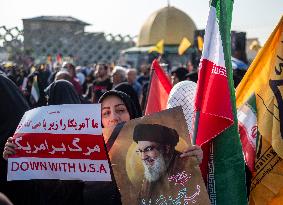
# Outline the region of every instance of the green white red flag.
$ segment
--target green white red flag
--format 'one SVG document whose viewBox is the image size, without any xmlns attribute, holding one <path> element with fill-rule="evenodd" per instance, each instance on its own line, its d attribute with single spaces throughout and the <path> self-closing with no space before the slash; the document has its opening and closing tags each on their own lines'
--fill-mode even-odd
<svg viewBox="0 0 283 205">
<path fill-rule="evenodd" d="M 244 155 L 246 164 L 251 172 L 255 172 L 256 147 L 256 142 L 258 134 L 257 125 L 257 119 L 256 102 L 255 95 L 252 95 L 249 100 L 240 107 L 237 111 L 237 113 L 239 124 L 240 139 L 242 144 L 243 150 Z"/>
<path fill-rule="evenodd" d="M 40 93 L 38 85 L 37 75 L 36 74 L 33 78 L 33 82 L 31 90 L 31 100 L 35 102 L 33 103 L 37 103 L 40 97 Z"/>
<path fill-rule="evenodd" d="M 204 47 L 200 65 L 198 85 L 195 104 L 196 112 L 194 139 L 197 145 L 201 145 L 204 151 L 204 159 L 201 166 L 203 176 L 206 181 L 211 204 L 247 204 L 246 195 L 244 163 L 238 130 L 238 125 L 235 104 L 235 97 L 233 84 L 231 58 L 231 37 L 230 33 L 232 16 L 233 1 L 229 0 L 212 0 L 204 39 Z"/>
</svg>

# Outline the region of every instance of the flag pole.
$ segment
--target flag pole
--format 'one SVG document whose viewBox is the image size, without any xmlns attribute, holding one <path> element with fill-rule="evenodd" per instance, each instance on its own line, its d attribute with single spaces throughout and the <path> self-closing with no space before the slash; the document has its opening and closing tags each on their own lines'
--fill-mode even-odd
<svg viewBox="0 0 283 205">
<path fill-rule="evenodd" d="M 196 139 L 198 131 L 198 127 L 200 114 L 200 111 L 196 111 L 195 115 L 194 126 L 193 135 L 192 140 L 192 144 L 195 145 L 196 143 Z"/>
<path fill-rule="evenodd" d="M 154 69 L 152 65 L 151 66 L 150 73 L 150 77 L 147 89 L 146 95 L 145 106 L 143 111 L 143 115 L 145 115 L 146 110 L 148 102 L 148 97 L 151 84 L 152 79 L 153 69 Z"/>
</svg>

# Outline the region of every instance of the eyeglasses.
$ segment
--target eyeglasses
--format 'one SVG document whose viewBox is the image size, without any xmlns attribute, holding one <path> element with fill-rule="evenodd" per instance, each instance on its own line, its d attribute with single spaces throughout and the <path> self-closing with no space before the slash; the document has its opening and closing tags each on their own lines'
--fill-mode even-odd
<svg viewBox="0 0 283 205">
<path fill-rule="evenodd" d="M 142 153 L 147 154 L 148 154 L 154 150 L 156 150 L 154 149 L 158 150 L 159 146 L 147 146 L 146 148 L 142 150 L 140 149 L 136 150 L 136 152 L 138 155 L 142 155 Z"/>
</svg>

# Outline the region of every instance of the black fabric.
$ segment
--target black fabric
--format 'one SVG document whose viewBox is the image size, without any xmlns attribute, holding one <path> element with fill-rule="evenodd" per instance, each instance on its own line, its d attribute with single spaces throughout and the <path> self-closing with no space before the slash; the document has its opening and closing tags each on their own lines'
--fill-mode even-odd
<svg viewBox="0 0 283 205">
<path fill-rule="evenodd" d="M 112 90 L 105 92 L 101 97 L 98 102 L 101 103 L 106 98 L 110 96 L 116 96 L 121 99 L 124 103 L 130 115 L 130 119 L 134 119 L 139 117 L 138 113 L 131 98 L 125 93 L 120 91 Z"/>
<path fill-rule="evenodd" d="M 0 142 L 1 152 L 2 154 L 7 139 L 13 135 L 15 131 L 17 126 L 21 119 L 23 115 L 29 108 L 29 106 L 27 102 L 21 93 L 16 85 L 9 79 L 3 75 L 0 74 Z M 0 179 L 1 181 L 6 178 L 6 173 L 1 172 Z M 5 160 L 1 158 L 1 171 L 3 166 L 3 162 L 7 162 Z"/>
<path fill-rule="evenodd" d="M 176 146 L 179 140 L 179 136 L 176 130 L 162 125 L 156 124 L 139 124 L 135 126 L 133 134 L 133 139 L 135 142 L 142 141 L 149 141 L 156 142 L 162 144 L 166 144 Z"/>
<path fill-rule="evenodd" d="M 130 97 L 134 104 L 137 112 L 137 117 L 141 117 L 142 116 L 142 112 L 138 97 L 137 93 L 136 92 L 130 84 L 126 82 L 122 83 L 121 83 L 114 87 L 114 90 L 121 91 L 125 93 Z"/>
<path fill-rule="evenodd" d="M 83 202 L 83 194 L 84 182 L 80 181 L 71 181 L 67 180 L 63 181 L 59 180 L 37 180 L 38 181 L 35 181 L 37 190 L 32 194 L 36 197 L 38 197 L 38 200 L 37 205 L 81 205 Z"/>
<path fill-rule="evenodd" d="M 96 181 L 98 182 L 85 182 L 84 195 L 83 205 L 121 205 L 121 196 L 117 187 L 116 183 L 112 182 L 102 182 Z"/>
<path fill-rule="evenodd" d="M 54 82 L 48 86 L 45 90 L 45 93 L 48 99 L 48 105 L 52 105 L 69 104 L 80 104 L 81 102 L 79 97 L 73 85 L 69 81 L 63 80 L 59 80 L 55 82 Z"/>
<path fill-rule="evenodd" d="M 2 154 L 7 139 L 13 135 L 24 113 L 29 109 L 29 105 L 25 99 L 22 95 L 17 86 L 9 79 L 2 74 L 0 74 L 0 144 L 1 152 Z M 3 192 L 15 205 L 28 204 L 35 204 L 33 201 L 36 196 L 33 198 L 32 194 L 35 189 L 32 181 L 19 181 L 7 182 L 6 178 L 7 176 L 7 161 L 1 157 L 0 162 L 0 192 Z"/>
<path fill-rule="evenodd" d="M 145 83 L 143 87 L 142 93 L 141 108 L 143 113 L 145 112 L 146 104 L 147 97 L 149 84 L 149 81 Z"/>
<path fill-rule="evenodd" d="M 241 81 L 244 76 L 246 72 L 246 70 L 237 69 L 233 69 L 233 74 L 234 88 L 236 88 Z"/>
<path fill-rule="evenodd" d="M 187 74 L 186 74 L 185 78 L 186 76 L 186 79 L 194 82 L 197 83 L 198 79 L 198 72 L 197 71 L 193 71 L 191 72 Z"/>
<path fill-rule="evenodd" d="M 83 203 L 83 193 L 84 183 L 81 181 L 71 181 L 49 180 L 39 180 L 37 186 L 39 191 L 38 193 L 40 200 L 39 205 L 48 205 L 50 204 L 55 205 L 79 205 Z M 69 81 L 63 80 L 59 80 L 54 82 L 47 87 L 45 92 L 48 97 L 48 105 L 73 104 L 80 104 L 81 102 L 79 97 L 73 85 Z"/>
<path fill-rule="evenodd" d="M 109 138 L 106 144 L 107 151 L 109 152 L 111 149 L 121 130 L 124 126 L 126 122 L 122 122 L 117 125 L 116 126 L 112 132 L 110 137 Z"/>
<path fill-rule="evenodd" d="M 121 199 L 121 195 L 117 186 L 112 167 L 108 153 L 109 152 L 106 152 L 108 163 L 109 161 L 110 168 L 109 166 L 111 178 L 112 181 L 108 182 L 102 182 L 98 181 L 94 182 L 85 182 L 84 186 L 83 199 L 84 205 L 122 205 Z M 104 148 L 106 151 L 106 146 L 104 142 Z"/>
<path fill-rule="evenodd" d="M 180 82 L 181 81 L 186 80 L 186 77 L 185 77 L 188 72 L 188 70 L 187 69 L 182 67 L 178 67 L 178 68 L 172 71 L 171 74 L 174 74 L 175 73 Z"/>
</svg>

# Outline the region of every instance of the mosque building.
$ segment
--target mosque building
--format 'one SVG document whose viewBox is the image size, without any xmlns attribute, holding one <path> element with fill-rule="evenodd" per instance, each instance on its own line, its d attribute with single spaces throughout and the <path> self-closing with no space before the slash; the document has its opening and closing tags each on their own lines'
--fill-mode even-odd
<svg viewBox="0 0 283 205">
<path fill-rule="evenodd" d="M 153 59 L 157 57 L 159 54 L 155 52 L 149 52 L 152 47 L 156 46 L 162 39 L 164 43 L 164 51 L 162 55 L 163 62 L 167 65 L 167 70 L 180 66 L 187 66 L 189 62 L 194 66 L 195 70 L 198 66 L 202 51 L 202 46 L 200 45 L 203 41 L 205 31 L 204 29 L 198 30 L 195 23 L 192 18 L 183 11 L 172 6 L 169 5 L 152 13 L 144 23 L 141 28 L 136 45 L 137 46 L 122 50 L 119 62 L 121 64 L 127 64 L 133 67 L 139 68 L 141 64 L 151 63 Z M 257 38 L 246 39 L 246 32 L 231 31 L 231 50 L 232 56 L 246 63 L 250 63 L 254 58 L 260 47 Z M 178 55 L 178 49 L 183 38 L 187 38 L 191 45 L 182 55 Z M 201 39 L 201 43 L 198 41 Z M 256 46 L 250 46 L 251 44 Z"/>
<path fill-rule="evenodd" d="M 150 48 L 154 46 L 163 39 L 164 45 L 164 52 L 162 56 L 164 61 L 171 66 L 178 66 L 181 64 L 185 64 L 191 59 L 192 55 L 196 52 L 192 45 L 182 56 L 178 54 L 178 48 L 183 38 L 187 38 L 193 46 L 194 42 L 195 32 L 197 29 L 196 25 L 192 19 L 184 12 L 177 8 L 169 5 L 165 7 L 158 10 L 151 14 L 142 26 L 139 34 L 136 46 L 122 51 L 121 58 L 120 57 L 121 64 L 129 64 L 134 67 L 139 67 L 140 64 L 152 62 L 150 61 L 158 55 L 157 53 L 149 53 Z"/>
</svg>

